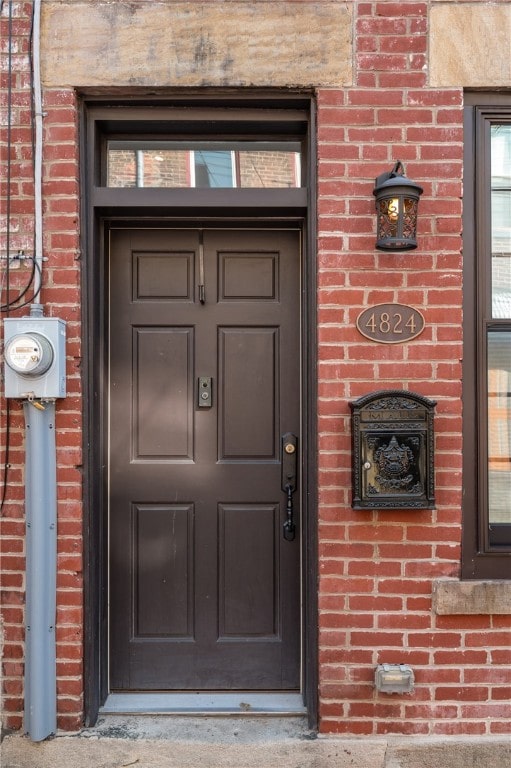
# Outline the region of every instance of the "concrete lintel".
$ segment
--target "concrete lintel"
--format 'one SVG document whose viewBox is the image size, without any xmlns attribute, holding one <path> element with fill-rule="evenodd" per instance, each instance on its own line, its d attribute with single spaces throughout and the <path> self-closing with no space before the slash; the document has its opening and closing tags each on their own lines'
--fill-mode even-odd
<svg viewBox="0 0 511 768">
<path fill-rule="evenodd" d="M 239 86 L 292 87 L 350 85 L 352 81 L 352 6 L 344 0 L 302 0 L 298 3 L 277 0 L 273 2 L 257 0 L 215 0 L 191 2 L 152 0 L 46 0 L 42 6 L 42 80 L 45 87 L 144 86 L 156 87 Z"/>
</svg>

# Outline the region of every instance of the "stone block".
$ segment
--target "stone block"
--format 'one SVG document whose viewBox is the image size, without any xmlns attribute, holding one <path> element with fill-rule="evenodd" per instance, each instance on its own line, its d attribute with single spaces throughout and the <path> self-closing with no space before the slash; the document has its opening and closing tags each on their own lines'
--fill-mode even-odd
<svg viewBox="0 0 511 768">
<path fill-rule="evenodd" d="M 439 615 L 474 614 L 484 615 L 495 614 L 511 614 L 511 581 L 464 581 L 439 579 L 433 583 L 433 611 Z"/>
<path fill-rule="evenodd" d="M 430 39 L 429 86 L 436 87 L 492 88 L 511 85 L 511 7 L 510 3 L 495 5 L 490 3 L 460 2 L 454 4 L 434 3 L 430 10 Z"/>
<path fill-rule="evenodd" d="M 85 87 L 142 86 L 146 87 L 213 86 L 217 87 L 234 86 L 350 86 L 352 79 L 352 6 L 344 0 L 319 0 L 298 2 L 229 1 L 186 2 L 118 0 L 114 3 L 102 0 L 49 0 L 42 4 L 42 81 L 46 87 L 80 86 Z"/>
</svg>

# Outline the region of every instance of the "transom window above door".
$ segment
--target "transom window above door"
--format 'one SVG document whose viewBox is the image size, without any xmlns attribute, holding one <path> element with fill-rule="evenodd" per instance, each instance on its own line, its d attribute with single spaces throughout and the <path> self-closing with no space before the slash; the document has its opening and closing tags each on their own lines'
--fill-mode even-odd
<svg viewBox="0 0 511 768">
<path fill-rule="evenodd" d="M 108 145 L 106 186 L 116 188 L 124 187 L 175 188 L 300 188 L 302 184 L 302 169 L 300 143 L 291 141 L 283 142 L 250 141 L 238 142 L 198 141 L 187 142 L 169 141 L 143 141 L 109 140 Z"/>
</svg>

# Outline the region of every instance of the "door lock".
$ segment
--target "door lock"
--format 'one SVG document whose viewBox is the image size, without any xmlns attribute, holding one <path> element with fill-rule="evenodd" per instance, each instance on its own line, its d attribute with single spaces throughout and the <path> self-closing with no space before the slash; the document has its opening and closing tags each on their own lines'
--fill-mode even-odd
<svg viewBox="0 0 511 768">
<path fill-rule="evenodd" d="M 212 377 L 198 377 L 198 408 L 210 408 L 212 405 Z"/>
<path fill-rule="evenodd" d="M 286 519 L 283 525 L 283 536 L 288 541 L 294 540 L 296 527 L 294 521 L 293 495 L 297 488 L 297 437 L 291 433 L 286 433 L 282 438 L 282 447 L 281 486 L 282 491 L 286 494 Z"/>
</svg>

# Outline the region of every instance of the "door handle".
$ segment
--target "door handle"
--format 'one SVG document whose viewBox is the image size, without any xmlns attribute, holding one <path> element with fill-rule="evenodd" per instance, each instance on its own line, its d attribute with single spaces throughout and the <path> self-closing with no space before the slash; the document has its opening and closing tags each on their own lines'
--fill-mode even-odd
<svg viewBox="0 0 511 768">
<path fill-rule="evenodd" d="M 297 451 L 298 439 L 293 433 L 285 433 L 282 438 L 281 480 L 281 489 L 287 495 L 286 508 L 286 519 L 283 525 L 283 536 L 288 541 L 294 540 L 296 527 L 294 521 L 293 495 L 297 487 Z"/>
<path fill-rule="evenodd" d="M 199 283 L 198 287 L 199 291 L 199 300 L 201 305 L 204 305 L 206 301 L 205 288 L 205 281 L 204 258 L 204 254 L 203 235 L 201 230 L 199 248 Z"/>
</svg>

